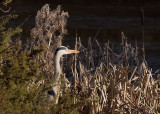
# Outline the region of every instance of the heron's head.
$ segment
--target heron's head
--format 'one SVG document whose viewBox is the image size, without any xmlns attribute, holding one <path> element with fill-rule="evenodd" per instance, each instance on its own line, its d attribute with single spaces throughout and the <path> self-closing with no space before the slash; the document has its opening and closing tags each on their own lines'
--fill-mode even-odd
<svg viewBox="0 0 160 114">
<path fill-rule="evenodd" d="M 56 49 L 55 55 L 59 55 L 60 56 L 68 54 L 77 53 L 81 53 L 79 51 L 75 50 L 68 49 L 68 48 L 64 46 L 60 46 L 60 47 Z"/>
</svg>

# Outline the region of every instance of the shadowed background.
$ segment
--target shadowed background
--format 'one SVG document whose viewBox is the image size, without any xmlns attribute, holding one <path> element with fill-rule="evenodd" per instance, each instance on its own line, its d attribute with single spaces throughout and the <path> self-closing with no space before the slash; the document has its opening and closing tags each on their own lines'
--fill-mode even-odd
<svg viewBox="0 0 160 114">
<path fill-rule="evenodd" d="M 160 1 L 158 0 L 128 0 L 97 0 L 99 1 L 93 0 L 33 0 L 17 0 L 12 2 L 11 7 L 12 5 L 12 10 L 19 14 L 19 18 L 13 22 L 10 26 L 16 26 L 20 24 L 29 16 L 30 17 L 23 26 L 26 32 L 31 30 L 30 29 L 34 27 L 34 20 L 37 11 L 41 9 L 42 6 L 47 2 L 53 10 L 57 5 L 61 5 L 63 9 L 69 13 L 70 17 L 68 20 L 68 25 L 67 27 L 68 31 L 68 35 L 64 37 L 63 44 L 68 46 L 74 47 L 76 31 L 81 38 L 82 44 L 86 45 L 88 37 L 94 38 L 98 30 L 101 29 L 100 33 L 98 35 L 97 39 L 102 45 L 109 40 L 115 45 L 119 44 L 121 39 L 121 32 L 123 31 L 129 41 L 133 42 L 136 40 L 138 41 L 140 46 L 142 46 L 142 34 L 140 13 L 140 7 L 143 7 L 145 16 L 144 25 L 145 42 L 146 54 L 146 58 L 150 66 L 154 69 L 158 69 L 160 66 L 160 59 L 159 61 L 160 53 L 160 38 L 159 40 L 160 32 Z"/>
</svg>

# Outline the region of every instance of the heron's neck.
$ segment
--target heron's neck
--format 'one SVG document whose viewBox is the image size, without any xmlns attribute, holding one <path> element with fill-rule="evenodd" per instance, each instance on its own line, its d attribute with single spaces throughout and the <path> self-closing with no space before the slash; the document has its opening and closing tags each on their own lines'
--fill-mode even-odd
<svg viewBox="0 0 160 114">
<path fill-rule="evenodd" d="M 62 72 L 61 73 L 60 60 L 60 56 L 55 56 L 55 60 L 54 58 L 55 62 L 54 60 L 55 69 L 54 72 L 55 70 L 54 74 L 54 78 L 58 78 L 56 77 L 57 75 L 59 79 L 59 77 Z"/>
</svg>

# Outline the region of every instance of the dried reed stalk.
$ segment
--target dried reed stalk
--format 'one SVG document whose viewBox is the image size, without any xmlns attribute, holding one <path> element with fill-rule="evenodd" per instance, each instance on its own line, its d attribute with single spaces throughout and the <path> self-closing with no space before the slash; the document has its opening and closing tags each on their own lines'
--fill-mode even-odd
<svg viewBox="0 0 160 114">
<path fill-rule="evenodd" d="M 77 77 L 77 71 L 76 67 L 77 69 L 76 65 L 77 61 L 76 57 L 76 53 L 74 56 L 74 62 L 75 60 L 74 67 L 74 103 L 76 103 L 76 88 L 77 84 L 76 86 L 77 81 L 76 83 Z M 76 41 L 75 46 L 75 50 L 77 50 L 77 34 L 76 36 Z"/>
</svg>

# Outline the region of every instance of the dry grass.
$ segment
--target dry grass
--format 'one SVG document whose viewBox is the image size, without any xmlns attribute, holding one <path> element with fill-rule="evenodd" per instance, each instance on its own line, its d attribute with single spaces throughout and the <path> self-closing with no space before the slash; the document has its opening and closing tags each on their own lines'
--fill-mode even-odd
<svg viewBox="0 0 160 114">
<path fill-rule="evenodd" d="M 156 76 L 160 78 L 160 74 L 153 75 L 151 69 L 147 65 L 147 61 L 143 60 L 144 58 L 142 57 L 143 53 L 137 46 L 138 45 L 133 46 L 127 42 L 127 39 L 122 32 L 122 42 L 119 49 L 117 53 L 111 49 L 109 42 L 105 44 L 104 50 L 99 44 L 95 38 L 92 42 L 90 38 L 88 41 L 88 47 L 86 48 L 81 44 L 80 37 L 78 43 L 77 41 L 78 46 L 78 50 L 82 52 L 78 57 L 76 70 L 72 70 L 74 69 L 73 65 L 71 68 L 74 76 L 74 78 L 76 74 L 76 85 L 77 94 L 87 99 L 85 100 L 90 102 L 82 107 L 82 112 L 85 113 L 97 113 L 103 112 L 112 113 L 160 113 L 160 88 L 158 88 L 160 85 L 160 80 L 155 78 Z M 73 61 L 69 64 L 76 64 Z"/>
<path fill-rule="evenodd" d="M 122 32 L 122 41 L 117 52 L 114 50 L 114 46 L 110 45 L 110 42 L 107 42 L 103 48 L 95 38 L 92 42 L 90 37 L 88 41 L 88 46 L 85 48 L 82 44 L 80 38 L 77 38 L 75 47 L 82 52 L 76 56 L 72 56 L 69 61 L 63 61 L 66 63 L 64 72 L 66 73 L 66 77 L 70 80 L 70 85 L 69 90 L 74 90 L 74 102 L 75 104 L 78 100 L 77 96 L 80 96 L 81 98 L 85 98 L 86 103 L 76 110 L 78 110 L 83 113 L 88 113 L 92 114 L 99 113 L 160 113 L 160 74 L 156 73 L 153 76 L 151 68 L 149 68 L 143 56 L 144 52 L 138 47 L 136 42 L 134 46 L 128 43 L 127 39 Z M 61 45 L 62 38 L 66 32 L 65 25 L 66 27 L 66 21 L 68 14 L 61 10 L 59 5 L 56 10 L 50 11 L 49 5 L 45 5 L 37 14 L 36 19 L 36 26 L 32 29 L 31 34 L 33 39 L 31 44 L 32 50 L 37 46 L 44 45 L 45 49 L 41 54 L 36 60 L 39 60 L 43 66 L 42 67 L 44 72 L 52 79 L 53 64 L 53 60 L 54 52 L 57 47 Z M 68 75 L 71 70 L 73 75 Z M 57 35 L 57 31 L 60 33 Z"/>
</svg>

